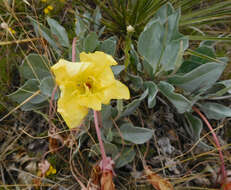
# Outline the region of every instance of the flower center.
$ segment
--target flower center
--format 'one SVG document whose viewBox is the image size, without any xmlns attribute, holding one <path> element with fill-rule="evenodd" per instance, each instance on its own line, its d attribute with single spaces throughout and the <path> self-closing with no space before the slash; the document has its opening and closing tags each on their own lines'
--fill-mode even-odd
<svg viewBox="0 0 231 190">
<path fill-rule="evenodd" d="M 89 77 L 86 81 L 81 81 L 77 83 L 77 90 L 78 88 L 77 92 L 78 91 L 77 93 L 82 95 L 90 93 L 94 93 L 93 92 L 95 88 L 94 87 L 94 78 Z"/>
<path fill-rule="evenodd" d="M 88 88 L 91 89 L 92 87 L 92 85 L 88 82 L 85 83 Z"/>
</svg>

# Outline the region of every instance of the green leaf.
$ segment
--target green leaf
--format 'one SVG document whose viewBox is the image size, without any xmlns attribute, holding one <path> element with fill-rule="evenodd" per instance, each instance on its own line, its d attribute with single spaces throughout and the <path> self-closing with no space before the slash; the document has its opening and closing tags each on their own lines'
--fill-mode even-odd
<svg viewBox="0 0 231 190">
<path fill-rule="evenodd" d="M 84 22 L 82 18 L 78 16 L 79 14 L 77 10 L 76 12 L 76 17 L 75 28 L 75 32 L 76 34 L 79 38 L 83 38 L 85 33 L 88 29 L 88 25 L 85 23 Z"/>
<path fill-rule="evenodd" d="M 175 40 L 181 38 L 179 37 L 183 37 L 183 35 L 179 33 L 178 29 L 179 25 L 179 21 L 181 13 L 179 9 L 175 11 L 170 3 L 166 3 L 168 4 L 162 6 L 157 12 L 157 13 L 150 22 L 151 22 L 158 19 L 163 26 L 165 23 L 165 30 L 167 33 L 167 41 Z"/>
<path fill-rule="evenodd" d="M 111 37 L 107 39 L 100 43 L 100 44 L 97 48 L 97 50 L 102 51 L 113 56 L 114 56 L 116 50 L 117 38 L 115 37 Z"/>
<path fill-rule="evenodd" d="M 150 81 L 146 81 L 145 83 L 144 81 L 144 87 L 148 89 L 148 106 L 149 108 L 153 108 L 155 106 L 156 102 L 156 96 L 158 92 L 158 90 L 157 86 L 154 82 Z"/>
<path fill-rule="evenodd" d="M 86 38 L 85 40 L 84 38 L 84 46 L 85 52 L 93 52 L 96 48 L 98 46 L 98 42 L 99 43 L 97 34 L 94 32 L 90 32 L 92 33 L 89 33 L 87 37 Z"/>
<path fill-rule="evenodd" d="M 102 121 L 104 128 L 112 128 L 113 124 L 112 119 L 111 121 L 112 115 L 112 106 L 110 105 L 104 105 L 103 104 L 101 113 L 102 119 Z"/>
<path fill-rule="evenodd" d="M 212 62 L 200 66 L 195 69 L 192 71 L 182 76 L 177 76 L 173 77 L 168 80 L 170 83 L 175 85 L 183 89 L 188 92 L 193 92 L 202 90 L 204 91 L 211 87 L 218 79 L 222 73 L 225 67 L 225 64 Z"/>
<path fill-rule="evenodd" d="M 58 54 L 62 53 L 60 51 L 59 49 L 58 51 L 58 47 L 55 40 L 53 38 L 51 31 L 47 28 L 41 24 L 39 23 L 31 17 L 29 16 L 27 16 L 30 20 L 33 26 L 37 36 L 41 36 L 46 39 L 49 44 L 55 49 Z"/>
<path fill-rule="evenodd" d="M 48 97 L 51 97 L 54 89 L 55 87 L 55 82 L 53 78 L 54 77 L 47 76 L 49 77 L 45 77 L 41 82 L 40 87 L 39 85 L 40 90 L 42 93 L 43 94 Z M 59 96 L 59 92 L 57 87 L 55 94 L 54 95 L 54 99 L 57 100 Z"/>
<path fill-rule="evenodd" d="M 114 75 L 119 75 L 125 68 L 125 66 L 123 65 L 115 65 L 117 66 L 112 66 L 111 68 L 113 72 Z"/>
<path fill-rule="evenodd" d="M 138 54 L 135 49 L 133 45 L 131 43 L 130 57 L 131 61 L 130 59 L 131 64 L 136 66 L 137 71 L 143 72 L 142 71 L 142 64 L 140 63 Z"/>
<path fill-rule="evenodd" d="M 220 84 L 221 84 L 225 86 L 225 88 L 229 89 L 228 92 L 230 95 L 231 93 L 231 80 L 224 80 L 217 83 Z"/>
<path fill-rule="evenodd" d="M 112 133 L 112 128 L 108 128 L 106 135 L 106 141 L 112 142 L 114 135 L 113 131 Z"/>
<path fill-rule="evenodd" d="M 214 50 L 212 47 L 204 46 L 202 46 L 198 48 L 194 51 L 202 54 L 203 54 L 207 56 L 215 59 L 216 58 Z M 210 62 L 210 60 L 205 58 L 203 58 L 196 56 L 192 55 L 190 58 L 190 61 L 195 62 L 193 63 L 204 64 Z"/>
<path fill-rule="evenodd" d="M 123 102 L 123 100 L 121 99 L 117 99 L 117 106 L 116 107 L 118 111 L 119 116 L 120 115 L 124 109 Z"/>
<path fill-rule="evenodd" d="M 165 23 L 167 20 L 169 15 L 172 15 L 175 11 L 172 5 L 170 4 L 172 3 L 166 3 L 166 4 L 159 8 L 154 17 L 154 19 L 159 18 L 161 23 Z"/>
<path fill-rule="evenodd" d="M 144 73 L 147 73 L 150 78 L 154 78 L 154 71 L 152 65 L 151 65 L 145 60 L 143 60 L 142 65 L 143 65 Z"/>
<path fill-rule="evenodd" d="M 141 102 L 139 99 L 136 99 L 134 100 L 126 106 L 126 109 L 122 112 L 121 117 L 124 117 L 132 114 L 136 109 L 137 108 L 138 108 Z"/>
<path fill-rule="evenodd" d="M 120 168 L 126 165 L 134 160 L 136 153 L 133 148 L 124 148 L 124 149 L 121 153 L 119 158 L 116 161 L 115 166 L 116 168 Z"/>
<path fill-rule="evenodd" d="M 115 147 L 117 146 L 111 143 L 104 143 L 104 145 L 105 151 L 107 155 L 111 155 L 112 158 L 114 158 L 119 152 L 117 147 Z M 99 144 L 94 144 L 91 148 L 91 152 L 90 150 L 89 156 L 93 156 L 95 152 L 98 156 L 99 155 L 101 154 L 100 149 L 100 148 Z"/>
<path fill-rule="evenodd" d="M 148 94 L 148 90 L 144 90 L 146 91 L 141 95 L 139 99 L 136 99 L 132 101 L 132 102 L 127 105 L 125 109 L 120 116 L 120 117 L 124 117 L 132 114 L 136 109 L 137 108 L 138 108 L 141 102 Z"/>
<path fill-rule="evenodd" d="M 36 92 L 39 90 L 39 83 L 38 81 L 34 79 L 30 79 L 22 86 L 17 90 L 8 96 L 11 99 L 16 102 L 20 104 L 29 98 Z M 43 102 L 45 102 L 47 99 L 47 97 L 40 93 L 28 101 L 22 106 L 21 107 L 22 110 L 27 111 L 32 110 L 36 108 L 40 108 Z"/>
<path fill-rule="evenodd" d="M 121 133 L 124 139 L 135 144 L 142 144 L 146 142 L 151 139 L 153 134 L 153 130 L 145 128 L 138 127 L 134 127 L 131 123 L 124 123 L 126 124 L 122 124 L 122 126 L 120 128 Z"/>
<path fill-rule="evenodd" d="M 138 51 L 144 58 L 152 67 L 155 72 L 164 71 L 168 71 L 173 70 L 179 67 L 183 55 L 183 51 L 187 49 L 188 45 L 188 39 L 178 32 L 178 26 L 180 15 L 180 10 L 174 11 L 174 13 L 170 4 L 162 7 L 155 17 L 147 24 L 140 36 L 138 40 Z"/>
<path fill-rule="evenodd" d="M 48 23 L 50 27 L 52 33 L 56 36 L 56 40 L 63 46 L 65 47 L 69 47 L 70 46 L 67 33 L 64 27 L 60 25 L 57 21 L 48 17 L 47 20 Z"/>
<path fill-rule="evenodd" d="M 47 58 L 44 56 L 43 56 L 36 54 L 29 54 L 23 61 L 22 65 L 20 65 L 19 69 L 22 76 L 26 79 L 36 79 L 40 80 L 44 78 L 44 77 L 51 76 L 49 68 L 49 66 Z"/>
<path fill-rule="evenodd" d="M 231 94 L 231 80 L 225 80 L 223 81 L 217 82 L 210 88 L 206 91 L 205 91 L 204 95 L 208 95 L 206 96 L 207 98 L 212 97 L 218 97 L 223 95 L 227 93 Z"/>
<path fill-rule="evenodd" d="M 176 62 L 179 54 L 180 54 L 180 57 L 181 55 L 181 59 L 183 57 L 183 53 L 180 53 L 182 54 L 178 53 L 183 50 L 180 49 L 181 44 L 180 46 L 180 43 L 182 42 L 178 41 L 172 41 L 167 44 L 162 57 L 160 63 L 162 67 L 161 68 L 161 72 L 162 70 L 167 71 L 174 70 L 175 66 L 175 64 L 172 64 Z"/>
<path fill-rule="evenodd" d="M 161 54 L 163 50 L 162 39 L 163 38 L 162 35 L 164 32 L 164 27 L 158 21 L 154 21 L 150 26 L 145 27 L 144 31 L 140 34 L 140 36 L 138 40 L 138 50 L 139 52 L 144 58 L 152 67 L 155 72 L 156 68 L 156 67 L 159 61 Z"/>
<path fill-rule="evenodd" d="M 136 91 L 137 91 L 143 87 L 143 82 L 142 78 L 137 75 L 133 75 L 128 73 L 128 76 L 131 82 L 131 85 L 130 85 L 133 90 Z"/>
<path fill-rule="evenodd" d="M 206 103 L 201 104 L 201 110 L 205 113 L 209 120 L 210 119 L 214 119 L 218 120 L 223 119 L 227 117 L 231 117 L 231 110 L 230 108 L 217 103 L 206 102 Z"/>
<path fill-rule="evenodd" d="M 189 111 L 190 111 L 191 107 L 191 102 L 186 98 L 182 95 L 174 92 L 174 87 L 170 84 L 166 82 L 162 81 L 158 84 L 158 88 L 161 93 L 174 105 L 179 113 L 183 113 Z"/>
<path fill-rule="evenodd" d="M 94 31 L 98 31 L 100 25 L 100 21 L 102 17 L 100 10 L 100 8 L 101 7 L 97 6 L 94 11 L 93 15 L 94 25 Z"/>
<path fill-rule="evenodd" d="M 215 49 L 211 46 L 205 45 L 209 43 L 209 41 L 202 41 L 205 43 L 201 43 L 199 48 L 195 49 L 195 52 L 208 56 L 206 57 L 201 57 L 193 55 L 187 60 L 183 62 L 179 70 L 180 73 L 187 73 L 191 71 L 201 65 L 207 63 L 211 61 L 211 59 L 206 58 L 208 57 L 216 59 L 214 58 L 216 58 L 214 50 Z"/>
<path fill-rule="evenodd" d="M 185 116 L 188 122 L 190 131 L 190 135 L 196 140 L 198 140 L 200 138 L 200 134 L 202 130 L 203 126 L 202 122 L 201 121 L 198 117 L 194 116 L 190 113 L 186 113 Z"/>
</svg>

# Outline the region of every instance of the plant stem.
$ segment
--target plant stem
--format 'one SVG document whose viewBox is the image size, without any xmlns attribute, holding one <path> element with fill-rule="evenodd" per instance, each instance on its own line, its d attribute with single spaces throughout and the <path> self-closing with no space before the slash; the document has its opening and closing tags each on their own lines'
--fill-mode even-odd
<svg viewBox="0 0 231 190">
<path fill-rule="evenodd" d="M 194 107 L 191 108 L 202 118 L 202 119 L 206 124 L 211 132 L 213 136 L 214 140 L 215 143 L 218 149 L 220 159 L 221 163 L 221 171 L 222 175 L 221 179 L 221 183 L 225 182 L 226 178 L 226 173 L 224 159 L 220 144 L 218 139 L 212 127 L 206 117 L 202 114 L 198 108 Z"/>
<path fill-rule="evenodd" d="M 76 50 L 75 52 L 76 42 L 77 38 L 75 36 L 72 43 L 72 62 L 75 62 L 76 60 Z"/>
<path fill-rule="evenodd" d="M 104 147 L 101 136 L 100 127 L 99 129 L 98 115 L 97 111 L 94 110 L 94 118 L 96 131 L 99 142 L 101 154 L 102 154 L 102 168 L 103 166 L 102 170 L 104 170 L 104 166 L 105 167 L 107 163 L 107 159 Z"/>
<path fill-rule="evenodd" d="M 101 154 L 102 154 L 102 170 L 104 170 L 104 169 L 107 164 L 107 159 L 104 147 L 101 136 L 101 134 L 99 126 L 98 115 L 97 111 L 93 110 L 94 112 L 94 118 L 96 131 L 99 142 Z M 76 43 L 77 38 L 76 37 L 73 39 L 72 46 L 72 62 L 75 62 L 76 60 L 76 53 L 75 49 Z"/>
</svg>

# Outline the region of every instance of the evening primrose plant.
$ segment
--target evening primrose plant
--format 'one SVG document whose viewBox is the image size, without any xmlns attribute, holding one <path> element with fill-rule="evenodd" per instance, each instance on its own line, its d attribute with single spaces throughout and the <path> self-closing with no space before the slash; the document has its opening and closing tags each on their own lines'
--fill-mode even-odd
<svg viewBox="0 0 231 190">
<path fill-rule="evenodd" d="M 189 38 L 179 32 L 179 23 L 181 16 L 181 9 L 175 10 L 171 4 L 167 3 L 159 8 L 140 32 L 136 42 L 128 48 L 123 51 L 127 53 L 128 63 L 121 55 L 120 62 L 126 62 L 126 70 L 124 65 L 118 65 L 114 58 L 117 45 L 117 38 L 113 36 L 107 38 L 103 35 L 105 27 L 100 25 L 100 9 L 96 8 L 94 14 L 76 12 L 75 33 L 77 37 L 75 45 L 71 46 L 66 29 L 55 20 L 47 17 L 48 28 L 32 18 L 28 17 L 33 25 L 36 35 L 45 39 L 54 51 L 55 59 L 59 61 L 55 64 L 44 55 L 31 54 L 26 57 L 19 69 L 26 83 L 9 97 L 19 103 L 22 109 L 26 111 L 42 108 L 48 106 L 48 99 L 58 100 L 58 110 L 69 128 L 79 127 L 89 113 L 89 109 L 93 109 L 95 118 L 97 118 L 97 111 L 101 110 L 103 127 L 101 131 L 104 144 L 107 154 L 111 154 L 113 159 L 120 153 L 119 159 L 116 160 L 115 166 L 119 168 L 131 162 L 137 154 L 134 144 L 143 144 L 151 140 L 154 131 L 146 126 L 139 128 L 140 123 L 136 122 L 137 126 L 133 125 L 132 119 L 128 120 L 127 118 L 139 118 L 138 110 L 144 107 L 152 111 L 158 108 L 158 103 L 162 102 L 173 110 L 176 115 L 180 115 L 187 130 L 193 141 L 197 141 L 200 137 L 203 126 L 202 120 L 192 112 L 198 112 L 198 107 L 210 119 L 223 119 L 231 116 L 231 109 L 213 100 L 230 98 L 231 80 L 218 81 L 226 65 L 227 58 L 217 56 L 215 52 L 214 43 L 210 41 L 204 41 L 194 50 L 189 49 Z M 136 33 L 136 27 L 131 26 L 126 30 L 131 34 Z M 120 77 L 128 86 L 115 79 L 121 73 Z M 99 144 L 91 148 L 92 152 L 97 152 Z M 58 89 L 54 95 L 55 82 L 59 87 L 61 94 Z M 119 132 L 112 127 L 118 123 Z M 131 99 L 125 102 L 121 99 L 129 99 L 131 92 Z M 76 56 L 73 60 L 73 51 Z M 125 146 L 122 152 L 118 151 Z"/>
</svg>

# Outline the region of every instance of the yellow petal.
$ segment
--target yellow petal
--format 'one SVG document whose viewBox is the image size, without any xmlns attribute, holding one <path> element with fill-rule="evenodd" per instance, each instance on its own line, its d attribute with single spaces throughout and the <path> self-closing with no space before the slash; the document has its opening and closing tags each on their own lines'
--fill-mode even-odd
<svg viewBox="0 0 231 190">
<path fill-rule="evenodd" d="M 103 97 L 102 95 L 102 102 L 103 104 L 107 104 L 109 103 L 111 99 L 128 99 L 130 98 L 130 94 L 129 90 L 125 84 L 124 86 L 124 84 L 117 80 L 115 80 L 115 82 L 109 87 L 105 89 L 102 93 Z"/>
<path fill-rule="evenodd" d="M 101 98 L 96 94 L 87 94 L 89 95 L 79 96 L 78 95 L 79 104 L 86 107 L 91 108 L 94 110 L 98 110 L 97 111 L 101 110 Z"/>
<path fill-rule="evenodd" d="M 117 63 L 112 56 L 105 53 L 103 52 L 97 51 L 93 53 L 88 53 L 88 54 L 84 52 L 80 53 L 80 58 L 81 62 L 90 62 L 95 63 L 95 66 L 98 67 L 102 67 L 106 66 L 117 65 Z"/>
<path fill-rule="evenodd" d="M 60 59 L 56 64 L 51 67 L 52 70 L 55 75 L 56 81 L 58 85 L 65 83 L 66 81 L 70 81 L 83 80 L 87 77 L 88 73 L 88 70 L 91 70 L 92 64 L 90 63 L 86 63 L 78 62 L 80 63 L 70 62 L 63 59 Z"/>
<path fill-rule="evenodd" d="M 96 80 L 98 81 L 98 86 L 99 84 L 101 88 L 104 87 L 108 86 L 114 83 L 115 81 L 114 75 L 110 67 L 105 67 L 105 69 L 101 71 L 98 75 L 95 75 Z"/>
<path fill-rule="evenodd" d="M 75 103 L 72 100 L 69 104 L 69 102 L 64 103 L 66 102 L 61 101 L 61 99 L 59 99 L 58 104 L 58 111 L 62 116 L 64 120 L 69 128 L 75 128 L 80 126 L 88 112 L 88 109 L 85 107 Z"/>
<path fill-rule="evenodd" d="M 73 93 L 75 89 L 75 87 L 71 84 L 67 84 L 64 86 L 60 86 L 61 91 L 61 95 L 58 101 L 58 110 L 57 110 L 62 116 L 64 120 L 69 128 L 73 128 L 77 127 L 82 123 L 84 118 L 87 114 L 88 112 L 88 108 L 80 105 L 79 102 L 78 98 Z"/>
</svg>

